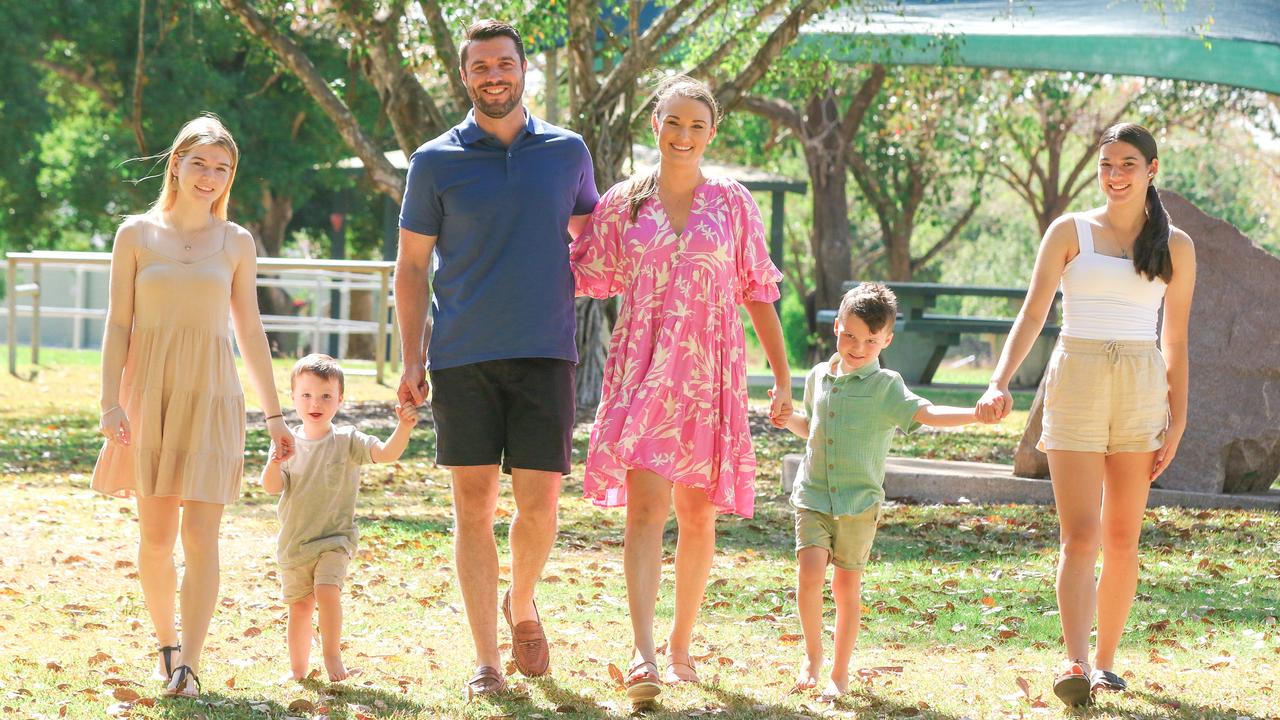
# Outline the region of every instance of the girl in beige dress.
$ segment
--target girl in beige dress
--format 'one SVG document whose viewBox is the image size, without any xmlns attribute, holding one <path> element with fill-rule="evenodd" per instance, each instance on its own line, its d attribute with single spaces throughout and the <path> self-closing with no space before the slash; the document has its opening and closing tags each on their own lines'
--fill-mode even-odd
<svg viewBox="0 0 1280 720">
<path fill-rule="evenodd" d="M 159 667 L 169 695 L 197 695 L 200 689 L 196 671 L 219 591 L 219 526 L 224 505 L 238 498 L 243 467 L 245 423 L 244 399 L 236 371 L 227 319 L 231 318 L 239 348 L 266 415 L 268 431 L 283 460 L 293 453 L 293 440 L 284 423 L 272 375 L 269 351 L 256 300 L 256 249 L 250 233 L 226 219 L 228 200 L 239 160 L 234 139 L 214 116 L 203 116 L 186 123 L 166 153 L 166 169 L 159 197 L 148 213 L 127 217 L 116 233 L 112 255 L 109 306 L 102 353 L 101 432 L 107 437 L 94 470 L 92 488 L 115 497 L 137 497 L 140 538 L 138 565 L 144 597 L 160 647 Z M 172 549 L 181 531 L 185 566 L 180 595 L 181 639 L 176 628 L 174 602 L 177 578 Z"/>
</svg>

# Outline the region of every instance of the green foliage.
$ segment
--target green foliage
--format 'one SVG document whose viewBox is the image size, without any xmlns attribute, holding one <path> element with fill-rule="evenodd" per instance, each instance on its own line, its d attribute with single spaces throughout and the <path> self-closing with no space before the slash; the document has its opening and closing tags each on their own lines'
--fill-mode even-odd
<svg viewBox="0 0 1280 720">
<path fill-rule="evenodd" d="M 788 361 L 792 367 L 805 367 L 808 361 L 810 341 L 803 303 L 800 295 L 789 287 L 782 298 L 780 319 L 786 346 Z"/>
<path fill-rule="evenodd" d="M 0 90 L 0 127 L 22 127 L 21 139 L 11 145 L 24 149 L 17 171 L 0 164 L 0 198 L 7 192 L 23 196 L 0 221 L 0 243 L 16 248 L 86 249 L 103 246 L 122 214 L 141 211 L 152 203 L 159 186 L 158 167 L 149 156 L 163 152 L 181 124 L 205 110 L 219 114 L 237 139 L 242 155 L 232 199 L 231 218 L 251 226 L 263 219 L 263 198 L 269 194 L 299 207 L 318 189 L 348 182 L 314 172 L 317 165 L 333 163 L 348 154 L 329 121 L 316 110 L 296 79 L 279 73 L 271 57 L 246 42 L 244 31 L 216 2 L 201 0 L 184 5 L 146 4 L 141 114 L 135 123 L 134 88 L 139 3 L 133 2 L 78 3 L 74 14 L 54 0 L 37 0 L 0 11 L 0 20 L 20 23 L 25 41 L 14 49 L 33 82 L 5 84 Z M 337 76 L 346 73 L 344 50 L 320 38 L 299 40 L 322 69 Z M 346 93 L 353 106 L 372 94 L 367 85 L 355 81 Z M 11 125 L 10 114 L 29 121 Z"/>
</svg>

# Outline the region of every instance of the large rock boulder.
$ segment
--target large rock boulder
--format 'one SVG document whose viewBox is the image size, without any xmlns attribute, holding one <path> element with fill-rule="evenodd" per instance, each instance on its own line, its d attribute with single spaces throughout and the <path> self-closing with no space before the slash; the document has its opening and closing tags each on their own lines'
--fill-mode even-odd
<svg viewBox="0 0 1280 720">
<path fill-rule="evenodd" d="M 1159 478 L 1159 487 L 1202 492 L 1266 492 L 1280 476 L 1280 259 L 1263 250 L 1229 224 L 1205 214 L 1175 192 L 1161 191 L 1160 195 L 1174 223 L 1195 241 L 1198 272 L 1189 330 L 1190 374 L 1188 428 L 1172 466 Z M 1015 474 L 1024 477 L 1048 477 L 1047 457 L 1034 448 L 1041 432 L 1042 382 L 1015 458 Z"/>
</svg>

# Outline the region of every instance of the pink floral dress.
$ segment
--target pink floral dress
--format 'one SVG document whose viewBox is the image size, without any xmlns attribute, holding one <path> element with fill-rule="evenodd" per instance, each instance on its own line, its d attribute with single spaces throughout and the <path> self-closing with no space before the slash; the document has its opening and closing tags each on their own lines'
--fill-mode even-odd
<svg viewBox="0 0 1280 720">
<path fill-rule="evenodd" d="M 623 298 L 609 347 L 601 401 L 591 433 L 584 478 L 585 495 L 601 506 L 621 506 L 626 504 L 626 473 L 632 469 L 647 469 L 675 483 L 704 489 L 717 510 L 751 518 L 754 508 L 755 458 L 748 425 L 744 335 L 737 306 L 747 301 L 775 302 L 782 275 L 769 259 L 760 212 L 748 190 L 732 179 L 709 179 L 697 188 L 683 234 L 675 234 L 656 195 L 644 203 L 634 224 L 621 192 L 626 180 L 606 192 L 593 212 L 589 227 L 570 248 L 577 293 L 601 299 L 618 294 Z"/>
</svg>

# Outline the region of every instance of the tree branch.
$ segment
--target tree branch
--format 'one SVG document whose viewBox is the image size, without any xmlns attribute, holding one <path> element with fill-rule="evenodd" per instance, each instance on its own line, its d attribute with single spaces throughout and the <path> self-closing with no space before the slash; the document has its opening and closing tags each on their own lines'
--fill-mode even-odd
<svg viewBox="0 0 1280 720">
<path fill-rule="evenodd" d="M 882 88 L 886 79 L 886 68 L 880 64 L 875 64 L 852 101 L 841 123 L 840 134 L 841 143 L 845 146 L 852 144 L 867 112 L 871 104 Z"/>
<path fill-rule="evenodd" d="M 460 76 L 461 61 L 459 51 L 441 9 L 441 3 L 436 0 L 419 0 L 419 6 L 427 19 L 433 46 L 446 74 L 455 101 L 461 109 L 468 107 L 471 102 L 469 94 Z"/>
<path fill-rule="evenodd" d="M 951 227 L 945 236 L 938 241 L 923 255 L 917 259 L 911 261 L 911 269 L 913 273 L 925 265 L 957 238 L 960 232 L 972 218 L 981 202 L 981 198 L 975 198 L 961 216 Z"/>
<path fill-rule="evenodd" d="M 728 112 L 738 105 L 742 96 L 752 88 L 762 78 L 773 61 L 797 36 L 801 26 L 817 13 L 828 8 L 834 0 L 800 0 L 783 21 L 776 27 L 745 68 L 733 79 L 716 89 L 716 96 L 724 111 Z"/>
<path fill-rule="evenodd" d="M 118 96 L 109 90 L 96 79 L 93 65 L 85 64 L 82 69 L 76 69 L 50 62 L 42 58 L 38 58 L 33 61 L 35 65 L 55 74 L 68 81 L 92 91 L 99 99 L 107 109 L 114 111 L 118 109 Z"/>
<path fill-rule="evenodd" d="M 140 152 L 144 157 L 148 154 L 142 127 L 142 107 L 143 85 L 145 77 L 145 34 L 146 0 L 139 0 L 139 10 L 137 40 L 137 47 L 134 71 L 132 94 L 132 111 L 131 126 Z"/>
<path fill-rule="evenodd" d="M 377 189 L 399 201 L 404 193 L 404 176 L 385 157 L 381 151 L 366 134 L 352 112 L 332 90 L 305 53 L 291 40 L 276 30 L 245 0 L 220 0 L 222 6 L 240 19 L 250 33 L 264 42 L 284 65 L 298 78 L 325 114 L 335 125 L 339 133 L 364 164 L 367 173 Z"/>
<path fill-rule="evenodd" d="M 748 94 L 743 96 L 741 103 L 743 109 L 786 127 L 797 135 L 802 134 L 803 119 L 794 106 L 781 99 Z"/>
<path fill-rule="evenodd" d="M 629 86 L 634 84 L 636 77 L 653 64 L 653 48 L 667 33 L 678 19 L 695 4 L 698 0 L 677 0 L 676 3 L 666 8 L 636 42 L 626 49 L 618 63 L 609 72 L 589 101 L 592 105 L 607 105 Z"/>
</svg>

